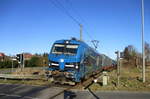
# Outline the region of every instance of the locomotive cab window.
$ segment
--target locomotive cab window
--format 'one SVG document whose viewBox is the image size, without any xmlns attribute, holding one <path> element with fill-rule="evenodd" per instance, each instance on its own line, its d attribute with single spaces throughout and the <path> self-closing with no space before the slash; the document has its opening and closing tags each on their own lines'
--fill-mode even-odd
<svg viewBox="0 0 150 99">
<path fill-rule="evenodd" d="M 60 44 L 55 44 L 52 50 L 52 53 L 55 54 L 62 54 L 64 51 L 64 45 Z"/>
<path fill-rule="evenodd" d="M 75 55 L 77 53 L 78 45 L 66 45 L 66 49 L 65 54 L 71 54 Z"/>
<path fill-rule="evenodd" d="M 62 54 L 75 55 L 77 53 L 78 45 L 74 45 L 68 44 L 67 45 L 63 44 L 55 44 L 52 50 L 52 53 L 55 54 Z"/>
</svg>

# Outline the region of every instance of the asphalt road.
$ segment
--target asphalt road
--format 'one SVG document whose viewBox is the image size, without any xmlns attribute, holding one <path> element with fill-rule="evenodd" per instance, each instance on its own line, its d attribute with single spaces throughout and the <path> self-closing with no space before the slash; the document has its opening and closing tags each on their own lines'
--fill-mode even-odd
<svg viewBox="0 0 150 99">
<path fill-rule="evenodd" d="M 150 92 L 92 92 L 90 89 L 85 91 L 76 91 L 78 90 L 71 91 L 67 91 L 59 95 L 57 95 L 56 94 L 63 90 L 65 88 L 51 87 L 36 86 L 20 85 L 2 84 L 0 84 L 0 99 L 51 99 L 49 98 L 55 95 L 56 95 L 55 99 L 150 99 Z"/>
</svg>

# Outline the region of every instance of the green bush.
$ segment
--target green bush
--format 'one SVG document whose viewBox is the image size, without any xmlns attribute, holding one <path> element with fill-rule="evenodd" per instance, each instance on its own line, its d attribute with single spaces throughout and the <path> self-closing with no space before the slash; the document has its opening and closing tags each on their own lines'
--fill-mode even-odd
<svg viewBox="0 0 150 99">
<path fill-rule="evenodd" d="M 44 66 L 48 66 L 48 53 L 43 53 L 45 54 L 38 54 L 32 57 L 31 58 L 30 60 L 26 60 L 24 61 L 25 65 L 25 67 L 31 67 Z M 5 59 L 4 61 L 0 61 L 0 68 L 11 68 L 12 66 L 12 60 L 10 59 Z M 13 61 L 13 67 L 16 68 L 19 66 L 17 59 L 16 61 Z"/>
<path fill-rule="evenodd" d="M 11 68 L 12 66 L 12 61 L 10 60 L 6 60 L 4 61 L 0 61 L 0 68 Z M 18 67 L 18 62 L 17 61 L 13 61 L 13 67 Z"/>
<path fill-rule="evenodd" d="M 26 60 L 25 62 L 25 66 L 28 67 L 34 67 L 41 66 L 41 61 L 40 57 L 34 56 L 29 60 Z"/>
</svg>

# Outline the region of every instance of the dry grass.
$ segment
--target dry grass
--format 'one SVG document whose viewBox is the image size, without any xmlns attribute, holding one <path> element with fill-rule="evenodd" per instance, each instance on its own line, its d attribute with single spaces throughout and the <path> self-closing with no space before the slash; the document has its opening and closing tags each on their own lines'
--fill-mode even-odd
<svg viewBox="0 0 150 99">
<path fill-rule="evenodd" d="M 117 73 L 116 75 L 117 71 L 115 70 L 114 70 L 110 72 L 108 72 L 109 78 L 108 85 L 106 86 L 102 86 L 102 79 L 99 79 L 98 83 L 94 83 L 94 84 L 90 86 L 91 89 L 95 91 L 150 91 L 150 68 L 149 66 L 146 70 L 146 82 L 144 83 L 142 83 L 141 76 L 142 78 L 142 73 L 141 69 L 133 68 L 134 67 L 130 68 L 121 68 L 120 85 L 121 86 L 117 86 Z M 34 85 L 44 86 L 48 86 L 46 85 L 50 84 L 50 81 L 47 81 L 43 79 L 44 80 L 27 80 L 29 81 L 25 80 L 0 80 L 0 83 L 19 84 Z M 39 72 L 39 76 L 42 75 L 43 75 L 44 71 L 31 69 L 26 69 L 22 72 L 18 70 L 16 73 L 19 74 L 32 74 L 36 72 Z"/>
<path fill-rule="evenodd" d="M 32 74 L 37 73 L 39 75 L 44 75 L 45 73 L 45 71 L 41 69 L 36 69 L 32 68 L 34 69 L 30 68 L 28 68 L 20 69 L 20 68 L 16 70 L 17 71 L 12 73 L 12 74 L 16 74 L 20 75 L 24 74 L 25 75 L 34 75 Z"/>
<path fill-rule="evenodd" d="M 42 86 L 46 86 L 50 84 L 51 82 L 50 81 L 42 80 L 0 80 L 0 83 L 3 84 L 19 84 L 32 85 Z"/>
<path fill-rule="evenodd" d="M 45 75 L 45 71 L 41 69 L 33 68 L 26 68 L 23 70 L 20 69 L 20 68 L 16 70 L 16 72 L 11 73 L 17 75 L 22 75 L 27 76 L 29 75 L 34 76 L 35 75 L 40 79 L 42 80 L 10 80 L 0 79 L 0 83 L 11 84 L 18 84 L 33 85 L 38 85 L 42 86 L 45 85 L 43 86 L 50 84 L 50 81 L 46 81 Z"/>
<path fill-rule="evenodd" d="M 134 68 L 122 68 L 121 71 L 120 81 L 120 85 L 118 87 L 117 84 L 117 73 L 116 75 L 117 71 L 116 70 L 109 72 L 108 73 L 109 77 L 109 81 L 107 86 L 102 86 L 102 80 L 100 79 L 98 83 L 96 83 L 89 87 L 91 88 L 91 89 L 95 91 L 100 90 L 109 91 L 107 90 L 111 91 L 109 90 L 114 91 L 118 91 L 122 90 L 127 91 L 150 91 L 150 68 L 147 68 L 146 71 L 146 82 L 144 83 L 142 83 L 142 73 L 140 69 Z"/>
</svg>

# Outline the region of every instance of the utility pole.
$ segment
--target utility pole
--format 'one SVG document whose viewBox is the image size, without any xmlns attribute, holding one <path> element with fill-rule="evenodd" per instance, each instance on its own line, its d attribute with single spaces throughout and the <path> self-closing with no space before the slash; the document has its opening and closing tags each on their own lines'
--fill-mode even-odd
<svg viewBox="0 0 150 99">
<path fill-rule="evenodd" d="M 82 32 L 83 28 L 82 24 L 78 24 L 80 25 L 80 41 L 84 40 L 82 38 Z"/>
<path fill-rule="evenodd" d="M 114 53 L 117 54 L 117 86 L 119 86 L 120 82 L 120 66 L 119 61 L 120 57 L 120 53 L 121 52 L 117 51 Z"/>
<path fill-rule="evenodd" d="M 142 0 L 142 4 L 141 2 L 142 6 L 141 4 L 142 11 L 141 9 L 142 22 L 142 51 L 143 63 L 142 66 L 143 64 L 142 69 L 142 74 L 143 82 L 145 82 L 145 46 L 144 42 L 145 44 L 144 39 L 144 0 Z"/>
</svg>

